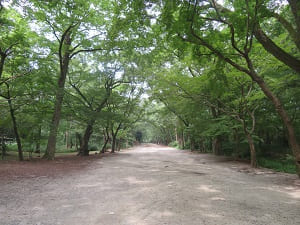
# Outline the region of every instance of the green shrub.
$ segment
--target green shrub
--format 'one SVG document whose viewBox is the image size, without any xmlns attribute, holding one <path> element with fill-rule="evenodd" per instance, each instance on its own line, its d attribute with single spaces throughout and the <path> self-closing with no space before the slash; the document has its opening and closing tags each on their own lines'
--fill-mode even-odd
<svg viewBox="0 0 300 225">
<path fill-rule="evenodd" d="M 260 158 L 258 160 L 258 164 L 262 167 L 269 168 L 279 172 L 283 172 L 295 174 L 296 172 L 296 168 L 295 164 L 294 159 L 292 156 L 288 155 L 284 159 Z"/>
<path fill-rule="evenodd" d="M 98 147 L 94 145 L 90 146 L 89 147 L 89 151 L 98 151 Z"/>
<path fill-rule="evenodd" d="M 10 143 L 12 144 L 7 144 L 7 151 L 18 151 L 18 148 L 16 143 Z"/>
<path fill-rule="evenodd" d="M 172 141 L 174 142 L 171 142 L 167 145 L 170 147 L 179 148 L 179 145 L 177 141 Z"/>
</svg>

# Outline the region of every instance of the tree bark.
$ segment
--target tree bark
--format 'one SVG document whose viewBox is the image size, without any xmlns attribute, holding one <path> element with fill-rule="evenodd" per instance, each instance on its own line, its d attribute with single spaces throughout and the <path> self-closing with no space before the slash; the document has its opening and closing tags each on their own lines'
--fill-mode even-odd
<svg viewBox="0 0 300 225">
<path fill-rule="evenodd" d="M 294 17 L 296 24 L 296 28 L 297 40 L 295 41 L 298 48 L 300 51 L 300 1 L 298 0 L 288 0 L 289 4 L 291 8 L 291 11 Z"/>
<path fill-rule="evenodd" d="M 76 132 L 75 135 L 76 136 L 75 139 L 75 144 L 76 150 L 79 150 L 78 147 L 79 144 L 79 149 L 82 144 L 82 138 L 80 133 Z"/>
<path fill-rule="evenodd" d="M 69 147 L 69 139 L 68 141 L 69 137 L 68 138 L 69 135 L 67 130 L 65 133 L 65 145 L 67 150 Z"/>
<path fill-rule="evenodd" d="M 78 155 L 84 156 L 88 156 L 89 154 L 89 150 L 88 146 L 91 135 L 93 132 L 93 126 L 95 122 L 95 120 L 91 120 L 88 124 L 85 130 L 85 131 L 82 141 L 79 151 Z"/>
<path fill-rule="evenodd" d="M 116 136 L 118 135 L 115 134 L 113 135 L 112 136 L 112 144 L 111 153 L 114 153 L 116 149 Z"/>
<path fill-rule="evenodd" d="M 0 137 L 0 144 L 2 155 L 1 153 L 2 159 L 2 161 L 7 154 L 6 153 L 6 146 L 5 142 L 4 137 Z"/>
<path fill-rule="evenodd" d="M 5 60 L 7 56 L 6 54 L 2 53 L 0 55 L 0 79 L 1 79 L 3 71 Z"/>
<path fill-rule="evenodd" d="M 219 51 L 209 44 L 202 39 L 197 36 L 196 37 L 201 41 L 201 45 L 203 45 L 213 52 L 219 57 L 231 65 L 238 70 L 246 74 L 251 77 L 253 81 L 257 83 L 263 92 L 272 103 L 275 109 L 279 115 L 288 131 L 288 135 L 289 143 L 292 149 L 294 157 L 295 157 L 296 161 L 295 160 L 298 175 L 300 178 L 300 150 L 299 145 L 297 141 L 295 133 L 294 128 L 290 119 L 281 102 L 278 98 L 269 88 L 266 84 L 264 80 L 257 74 L 252 64 L 252 62 L 247 54 L 243 55 L 247 63 L 248 70 L 245 68 L 226 57 Z"/>
<path fill-rule="evenodd" d="M 177 132 L 177 136 L 176 134 L 178 143 L 180 149 L 183 149 L 184 148 L 183 133 L 184 132 L 181 131 Z"/>
<path fill-rule="evenodd" d="M 105 138 L 105 140 L 103 146 L 101 150 L 101 153 L 105 153 L 106 147 L 109 140 L 109 138 Z"/>
<path fill-rule="evenodd" d="M 257 164 L 256 153 L 254 142 L 252 136 L 249 134 L 245 135 L 247 136 L 248 143 L 250 148 L 251 162 L 251 167 L 253 168 L 257 168 Z"/>
<path fill-rule="evenodd" d="M 235 151 L 234 155 L 235 153 L 234 157 L 237 159 L 239 158 L 240 146 L 240 136 L 238 132 L 238 129 L 234 129 L 234 133 L 235 145 Z"/>
<path fill-rule="evenodd" d="M 112 146 L 111 153 L 114 153 L 116 149 L 117 145 L 116 147 L 117 136 L 120 129 L 122 125 L 122 123 L 119 123 L 118 127 L 116 129 L 114 133 L 113 128 L 111 129 L 112 139 Z"/>
<path fill-rule="evenodd" d="M 251 78 L 259 85 L 261 89 L 268 98 L 270 99 L 274 106 L 277 112 L 282 120 L 284 124 L 287 129 L 288 136 L 288 140 L 294 156 L 296 160 L 296 167 L 298 176 L 300 177 L 300 150 L 295 133 L 294 128 L 290 119 L 281 102 L 277 96 L 273 94 L 273 93 L 266 84 L 262 78 L 257 75 L 252 65 L 251 60 L 247 59 L 249 70 L 250 68 L 251 74 Z"/>
<path fill-rule="evenodd" d="M 66 35 L 64 41 L 66 49 L 64 52 L 64 54 L 60 60 L 60 76 L 58 82 L 58 89 L 56 93 L 56 98 L 54 111 L 50 127 L 50 131 L 48 139 L 48 142 L 45 154 L 44 154 L 43 158 L 50 160 L 53 160 L 55 156 L 56 145 L 57 133 L 60 120 L 62 104 L 64 95 L 64 92 L 65 82 L 68 71 L 70 59 L 70 51 L 69 49 L 71 45 L 70 31 L 66 33 Z M 59 54 L 60 56 L 61 58 L 61 54 Z"/>
<path fill-rule="evenodd" d="M 10 111 L 11 118 L 12 118 L 14 134 L 15 134 L 17 144 L 18 148 L 18 157 L 20 161 L 22 161 L 24 160 L 22 148 L 21 141 L 18 130 L 17 125 L 16 116 L 15 118 L 14 110 L 12 105 L 10 93 L 8 96 L 8 99 L 7 99 Z M 7 88 L 9 89 L 9 87 Z M 9 94 L 9 90 L 8 91 Z"/>
<path fill-rule="evenodd" d="M 195 139 L 192 137 L 190 137 L 190 150 L 193 151 L 195 150 Z"/>
<path fill-rule="evenodd" d="M 261 43 L 265 50 L 272 54 L 275 57 L 289 67 L 295 71 L 299 74 L 300 74 L 300 60 L 299 60 L 295 57 L 289 54 L 282 49 L 273 42 L 260 28 L 258 28 L 254 30 L 254 34 L 257 40 Z"/>
<path fill-rule="evenodd" d="M 222 155 L 222 140 L 221 136 L 216 136 L 218 137 L 215 137 L 212 143 L 212 149 L 214 154 L 217 155 Z"/>
<path fill-rule="evenodd" d="M 103 133 L 104 143 L 101 150 L 101 153 L 105 153 L 106 148 L 107 144 L 108 143 L 110 138 L 109 135 L 108 127 L 104 127 L 106 128 L 103 130 Z"/>
<path fill-rule="evenodd" d="M 116 143 L 117 151 L 120 151 L 121 147 L 121 140 L 119 139 L 118 138 Z"/>
<path fill-rule="evenodd" d="M 36 143 L 36 146 L 35 153 L 40 153 L 40 149 L 41 135 L 42 128 L 40 124 L 38 127 L 37 137 L 36 135 L 36 141 L 35 139 Z"/>
<path fill-rule="evenodd" d="M 287 129 L 289 138 L 289 143 L 291 147 L 296 160 L 297 173 L 300 178 L 300 150 L 299 145 L 297 141 L 295 133 L 294 128 L 288 115 L 277 96 L 273 94 L 273 93 L 269 88 L 264 81 L 256 72 L 248 55 L 249 51 L 245 52 L 241 54 L 247 63 L 247 68 L 237 63 L 223 54 L 220 50 L 216 48 L 204 39 L 196 34 L 193 28 L 193 23 L 191 23 L 191 33 L 194 38 L 196 38 L 196 41 L 182 37 L 183 40 L 188 41 L 195 44 L 201 45 L 205 47 L 215 54 L 220 58 L 238 70 L 246 74 L 251 77 L 253 81 L 257 83 L 265 95 L 270 99 L 279 115 L 283 121 L 284 124 Z M 261 37 L 261 41 L 272 43 L 270 42 L 266 41 L 266 37 L 261 34 L 264 34 L 256 29 L 254 29 L 254 34 L 259 36 L 257 39 Z M 294 69 L 300 74 L 300 65 L 298 61 L 292 60 Z M 279 51 L 278 56 L 280 55 L 280 51 Z M 282 56 L 286 58 L 286 55 Z M 235 43 L 230 43 L 233 45 Z"/>
</svg>

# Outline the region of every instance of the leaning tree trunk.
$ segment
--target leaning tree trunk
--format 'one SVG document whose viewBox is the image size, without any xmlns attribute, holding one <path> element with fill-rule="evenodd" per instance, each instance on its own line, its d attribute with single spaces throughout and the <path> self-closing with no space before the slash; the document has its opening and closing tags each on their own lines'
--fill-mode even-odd
<svg viewBox="0 0 300 225">
<path fill-rule="evenodd" d="M 295 71 L 299 74 L 300 74 L 300 60 L 286 52 L 275 44 L 260 28 L 254 30 L 254 34 L 257 40 L 261 43 L 265 50 L 272 54 L 275 57 L 289 67 Z"/>
<path fill-rule="evenodd" d="M 50 131 L 49 135 L 48 140 L 46 151 L 43 157 L 44 158 L 49 160 L 53 160 L 55 156 L 56 145 L 57 133 L 61 115 L 61 111 L 64 94 L 64 90 L 66 77 L 67 76 L 70 59 L 70 50 L 69 50 L 71 43 L 70 33 L 69 31 L 66 35 L 65 39 L 65 43 L 64 45 L 66 49 L 62 58 L 60 56 L 60 76 L 58 82 L 58 88 L 56 94 L 56 99 L 55 104 L 54 111 L 50 127 Z"/>
<path fill-rule="evenodd" d="M 95 121 L 93 120 L 91 121 L 90 121 L 85 130 L 85 131 L 82 141 L 79 151 L 79 154 L 77 155 L 87 156 L 89 155 L 89 151 L 88 146 L 91 135 L 93 132 L 93 125 Z"/>
<path fill-rule="evenodd" d="M 17 144 L 18 148 L 18 156 L 20 161 L 22 161 L 24 160 L 22 148 L 21 141 L 18 130 L 17 125 L 17 123 L 15 115 L 15 110 L 13 108 L 11 99 L 10 88 L 8 83 L 6 83 L 7 89 L 7 101 L 9 106 L 11 118 L 12 118 L 14 134 L 15 134 Z"/>
<path fill-rule="evenodd" d="M 103 133 L 104 143 L 101 150 L 101 153 L 105 153 L 107 144 L 109 141 L 109 132 L 107 126 L 104 131 L 103 129 Z"/>
<path fill-rule="evenodd" d="M 287 129 L 288 136 L 288 140 L 294 156 L 296 160 L 295 160 L 297 172 L 297 173 L 300 178 L 300 149 L 295 133 L 294 128 L 290 119 L 281 102 L 277 96 L 273 94 L 273 93 L 266 84 L 262 78 L 258 76 L 253 67 L 252 63 L 249 58 L 247 58 L 248 66 L 249 67 L 251 71 L 250 75 L 253 80 L 259 85 L 261 89 L 268 98 L 270 99 L 274 106 L 277 112 L 282 120 L 284 124 Z"/>
<path fill-rule="evenodd" d="M 215 48 L 203 39 L 196 35 L 193 29 L 191 31 L 193 36 L 196 37 L 200 44 L 204 46 L 214 53 L 220 58 L 231 65 L 238 70 L 246 74 L 251 77 L 253 81 L 257 83 L 263 92 L 268 98 L 272 103 L 283 122 L 283 123 L 287 129 L 289 142 L 291 149 L 292 147 L 293 154 L 295 158 L 295 162 L 298 176 L 300 177 L 300 148 L 296 138 L 294 128 L 290 119 L 288 115 L 277 96 L 273 94 L 273 93 L 266 84 L 264 80 L 258 75 L 250 59 L 248 54 L 249 50 L 244 52 L 242 56 L 246 59 L 248 69 L 240 65 L 233 61 L 229 58 L 222 54 L 219 50 Z"/>
<path fill-rule="evenodd" d="M 115 132 L 114 133 L 112 128 L 112 146 L 111 153 L 114 153 L 117 147 L 117 136 L 122 124 L 123 123 L 119 123 L 118 127 L 117 127 Z"/>
<path fill-rule="evenodd" d="M 18 130 L 17 125 L 16 118 L 14 112 L 14 111 L 11 100 L 10 95 L 7 97 L 9 97 L 7 101 L 8 101 L 10 112 L 13 124 L 13 128 L 16 139 L 17 144 L 18 148 L 18 156 L 20 161 L 23 161 L 24 160 L 22 148 L 21 141 Z"/>
<path fill-rule="evenodd" d="M 105 140 L 103 146 L 101 150 L 101 153 L 105 153 L 106 147 L 109 140 L 109 138 L 105 138 Z"/>
</svg>

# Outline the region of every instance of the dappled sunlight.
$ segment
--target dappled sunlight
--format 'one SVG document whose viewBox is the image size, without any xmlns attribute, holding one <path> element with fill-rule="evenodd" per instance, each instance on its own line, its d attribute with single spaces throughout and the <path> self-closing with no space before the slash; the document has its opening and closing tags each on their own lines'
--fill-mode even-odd
<svg viewBox="0 0 300 225">
<path fill-rule="evenodd" d="M 174 170 L 167 170 L 163 172 L 170 173 L 178 173 L 180 171 Z"/>
<path fill-rule="evenodd" d="M 146 184 L 150 183 L 150 181 L 140 180 L 133 176 L 131 176 L 124 179 L 130 183 L 128 184 Z"/>
<path fill-rule="evenodd" d="M 224 201 L 227 199 L 220 197 L 212 197 L 211 200 L 216 201 Z"/>
<path fill-rule="evenodd" d="M 132 153 L 136 154 L 153 153 L 165 152 L 168 151 L 168 152 L 171 151 L 175 152 L 178 151 L 177 149 L 166 146 L 159 145 L 155 144 L 141 144 L 143 145 L 138 145 L 130 149 L 129 151 L 135 150 L 139 150 L 137 151 L 133 151 Z"/>
<path fill-rule="evenodd" d="M 224 217 L 218 214 L 210 213 L 206 213 L 201 215 L 211 218 L 219 218 Z"/>
<path fill-rule="evenodd" d="M 104 184 L 99 182 L 98 183 L 86 184 L 79 184 L 75 186 L 78 188 L 89 188 L 101 186 Z"/>
<path fill-rule="evenodd" d="M 164 217 L 171 217 L 175 215 L 175 213 L 171 211 L 167 210 L 164 210 L 160 212 L 157 211 L 152 214 L 154 216 L 159 217 L 163 216 Z"/>
<path fill-rule="evenodd" d="M 286 193 L 291 196 L 293 198 L 300 199 L 300 190 L 294 190 Z"/>
<path fill-rule="evenodd" d="M 289 197 L 297 199 L 300 199 L 300 190 L 299 188 L 288 186 L 290 187 L 284 187 L 284 190 L 283 190 L 276 186 L 272 186 L 270 187 L 256 187 L 256 189 L 260 189 L 276 192 L 287 194 Z"/>
<path fill-rule="evenodd" d="M 156 169 L 149 169 L 144 171 L 155 172 L 160 172 L 160 170 Z"/>
<path fill-rule="evenodd" d="M 209 193 L 220 193 L 220 191 L 213 188 L 211 187 L 213 186 L 207 185 L 201 185 L 196 189 Z"/>
<path fill-rule="evenodd" d="M 132 215 L 131 215 L 126 218 L 126 219 L 128 223 L 129 224 L 133 224 L 144 225 L 148 225 L 147 221 L 146 219 L 142 219 Z"/>
<path fill-rule="evenodd" d="M 286 187 L 283 189 L 285 189 L 287 194 L 291 196 L 293 198 L 300 199 L 300 188 L 290 187 Z"/>
</svg>

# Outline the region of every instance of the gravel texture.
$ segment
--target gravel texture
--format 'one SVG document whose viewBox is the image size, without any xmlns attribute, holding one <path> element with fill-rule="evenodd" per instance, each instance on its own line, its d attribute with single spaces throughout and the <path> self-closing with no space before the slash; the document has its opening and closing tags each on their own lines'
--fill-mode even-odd
<svg viewBox="0 0 300 225">
<path fill-rule="evenodd" d="M 223 157 L 217 157 L 207 154 L 198 154 L 162 146 L 148 144 L 135 147 L 115 154 L 95 155 L 89 157 L 63 158 L 50 162 L 0 163 L 0 225 L 133 225 L 251 225 L 300 225 L 300 183 L 296 175 L 277 173 L 264 169 L 251 169 L 246 163 L 231 161 Z"/>
</svg>

